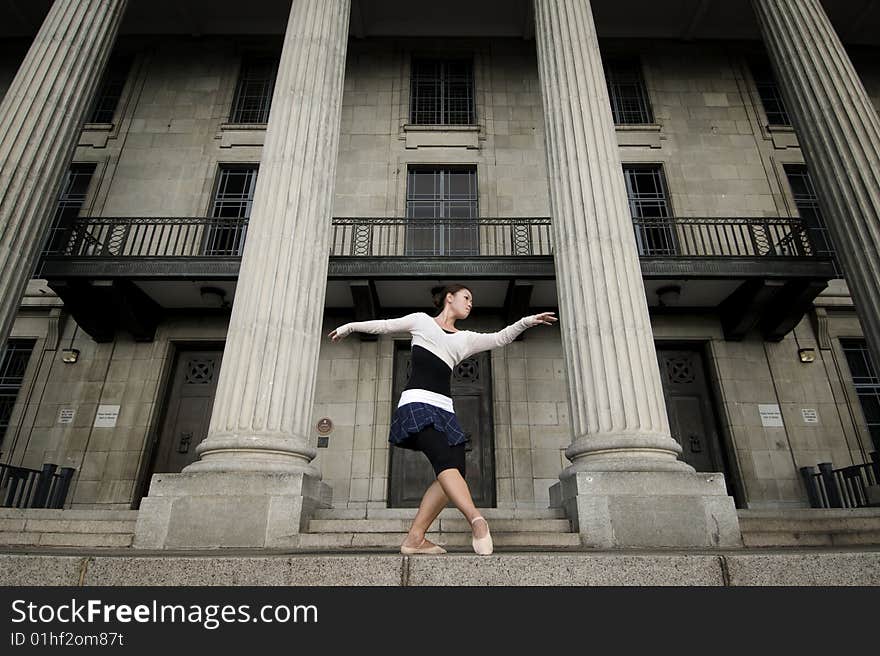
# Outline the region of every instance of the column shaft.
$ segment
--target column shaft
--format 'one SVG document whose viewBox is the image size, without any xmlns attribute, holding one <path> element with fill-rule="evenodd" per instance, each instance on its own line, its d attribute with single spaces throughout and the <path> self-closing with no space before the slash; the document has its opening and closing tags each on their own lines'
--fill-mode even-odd
<svg viewBox="0 0 880 656">
<path fill-rule="evenodd" d="M 605 78 L 589 0 L 535 0 L 536 39 L 545 118 L 551 204 L 553 213 L 556 276 L 560 305 L 560 319 L 573 425 L 573 442 L 565 454 L 573 462 L 563 475 L 579 471 L 693 470 L 676 457 L 682 450 L 670 434 L 646 300 Z"/>
<path fill-rule="evenodd" d="M 93 97 L 115 40 L 128 0 L 55 0 L 0 106 L 0 346 L 8 337 L 22 296 L 32 274 L 50 226 L 64 174 L 73 154 L 85 114 Z"/>
<path fill-rule="evenodd" d="M 874 360 L 880 364 L 880 120 L 842 44 L 818 0 L 752 0 L 767 49 L 819 197 L 824 219 L 830 232 Z"/>
<path fill-rule="evenodd" d="M 208 437 L 198 448 L 200 459 L 184 471 L 271 471 L 319 474 L 310 463 L 317 451 L 310 445 L 311 423 L 329 256 L 332 197 L 336 168 L 350 5 L 350 1 L 294 0 L 288 23 L 226 345 Z"/>
</svg>

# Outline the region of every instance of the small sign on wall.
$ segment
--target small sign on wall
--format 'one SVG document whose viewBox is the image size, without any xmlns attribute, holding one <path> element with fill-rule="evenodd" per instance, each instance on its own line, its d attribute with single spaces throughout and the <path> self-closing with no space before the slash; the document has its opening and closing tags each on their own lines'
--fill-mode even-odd
<svg viewBox="0 0 880 656">
<path fill-rule="evenodd" d="M 94 424 L 94 427 L 104 427 L 111 428 L 116 426 L 117 421 L 120 409 L 120 405 L 99 405 Z"/>
<path fill-rule="evenodd" d="M 819 422 L 818 413 L 816 409 L 812 408 L 802 408 L 801 411 L 804 423 L 809 424 L 818 424 Z"/>
<path fill-rule="evenodd" d="M 761 420 L 763 427 L 784 427 L 784 425 L 780 408 L 778 404 L 759 404 L 758 407 Z"/>
<path fill-rule="evenodd" d="M 75 417 L 75 408 L 61 408 L 58 415 L 57 424 L 72 424 Z"/>
</svg>

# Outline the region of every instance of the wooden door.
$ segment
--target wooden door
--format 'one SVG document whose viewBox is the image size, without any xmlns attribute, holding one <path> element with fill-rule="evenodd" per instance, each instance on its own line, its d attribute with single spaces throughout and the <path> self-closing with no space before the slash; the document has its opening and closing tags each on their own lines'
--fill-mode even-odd
<svg viewBox="0 0 880 656">
<path fill-rule="evenodd" d="M 658 348 L 657 352 L 672 436 L 681 444 L 683 450 L 681 458 L 700 472 L 722 472 L 730 484 L 729 475 L 722 452 L 713 397 L 707 383 L 702 353 L 698 350 Z"/>
<path fill-rule="evenodd" d="M 152 473 L 178 473 L 189 464 L 197 460 L 195 448 L 207 435 L 222 359 L 222 350 L 182 350 L 178 352 L 162 426 L 158 439 Z"/>
</svg>

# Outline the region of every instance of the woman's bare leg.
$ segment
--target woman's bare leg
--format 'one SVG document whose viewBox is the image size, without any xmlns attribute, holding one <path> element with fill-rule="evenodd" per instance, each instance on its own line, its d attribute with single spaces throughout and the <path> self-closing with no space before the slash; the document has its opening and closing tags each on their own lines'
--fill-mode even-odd
<svg viewBox="0 0 880 656">
<path fill-rule="evenodd" d="M 472 530 L 474 537 L 481 538 L 488 534 L 488 527 L 486 522 L 472 523 L 475 518 L 482 515 L 474 504 L 466 481 L 457 468 L 449 468 L 442 471 L 438 474 L 437 479 L 445 494 L 466 517 Z"/>
<path fill-rule="evenodd" d="M 426 532 L 444 507 L 448 504 L 449 500 L 439 482 L 435 480 L 427 489 L 422 499 L 416 516 L 403 544 L 407 546 L 416 547 L 421 544 Z M 425 545 L 430 546 L 431 541 L 425 540 Z"/>
</svg>

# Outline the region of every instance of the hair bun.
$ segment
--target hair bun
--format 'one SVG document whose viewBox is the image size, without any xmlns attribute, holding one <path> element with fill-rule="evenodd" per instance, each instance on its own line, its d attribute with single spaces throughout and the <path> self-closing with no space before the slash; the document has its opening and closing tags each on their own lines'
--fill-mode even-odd
<svg viewBox="0 0 880 656">
<path fill-rule="evenodd" d="M 452 284 L 448 285 L 435 286 L 431 289 L 432 301 L 435 308 L 442 310 L 445 303 L 446 295 L 450 293 L 454 294 L 463 289 L 471 290 L 467 287 L 460 284 Z"/>
</svg>

